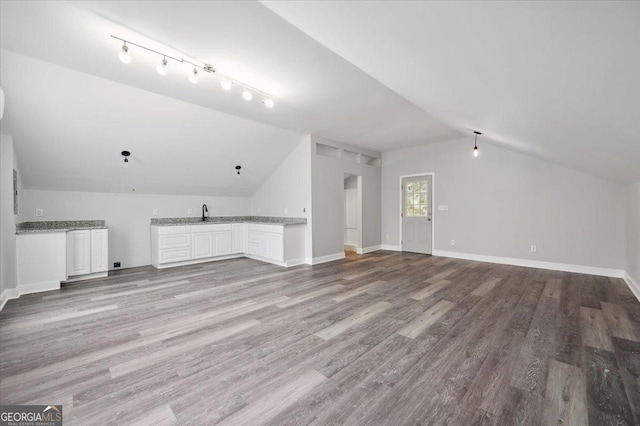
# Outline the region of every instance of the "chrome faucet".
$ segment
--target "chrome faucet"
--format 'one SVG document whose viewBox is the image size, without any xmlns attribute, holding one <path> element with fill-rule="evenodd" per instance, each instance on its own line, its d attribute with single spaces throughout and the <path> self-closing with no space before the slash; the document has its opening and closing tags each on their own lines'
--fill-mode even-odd
<svg viewBox="0 0 640 426">
<path fill-rule="evenodd" d="M 208 212 L 208 209 L 206 204 L 203 204 L 202 209 L 202 221 L 206 221 L 205 212 L 209 213 Z"/>
</svg>

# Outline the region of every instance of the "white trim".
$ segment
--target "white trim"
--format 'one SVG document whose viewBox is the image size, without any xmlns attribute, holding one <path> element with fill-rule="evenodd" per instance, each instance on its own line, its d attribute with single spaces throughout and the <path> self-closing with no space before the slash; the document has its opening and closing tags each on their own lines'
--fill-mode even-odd
<svg viewBox="0 0 640 426">
<path fill-rule="evenodd" d="M 402 243 L 403 239 L 402 228 L 403 215 L 404 211 L 403 206 L 403 185 L 402 180 L 405 178 L 419 177 L 430 176 L 432 177 L 432 186 L 431 184 L 432 198 L 431 206 L 432 212 L 432 218 L 431 225 L 432 229 L 431 248 L 432 252 L 426 254 L 433 254 L 435 251 L 435 218 L 436 216 L 434 208 L 436 204 L 435 187 L 435 172 L 425 172 L 423 173 L 414 174 L 408 175 L 400 175 L 399 180 L 401 188 L 399 199 L 400 203 L 399 208 L 401 214 L 399 216 L 399 233 L 400 245 L 399 243 L 400 250 L 398 251 L 402 251 Z"/>
<path fill-rule="evenodd" d="M 156 269 L 162 269 L 174 267 L 191 265 L 221 260 L 225 260 L 237 258 L 242 257 L 249 257 L 244 254 L 233 254 L 231 255 L 226 255 L 206 258 L 175 262 L 158 264 L 157 266 L 152 264 Z"/>
<path fill-rule="evenodd" d="M 377 246 L 372 246 L 360 249 L 359 247 L 357 250 L 357 254 L 364 254 L 376 251 L 381 250 L 381 246 L 379 245 L 375 245 Z"/>
<path fill-rule="evenodd" d="M 18 289 L 5 289 L 0 295 L 0 311 L 2 310 L 8 301 L 9 300 L 15 299 L 19 298 L 19 293 Z"/>
<path fill-rule="evenodd" d="M 56 290 L 60 289 L 60 280 L 49 280 L 40 282 L 32 283 L 25 285 L 20 285 L 16 288 L 19 292 L 20 296 L 27 294 Z"/>
<path fill-rule="evenodd" d="M 401 252 L 402 251 L 402 247 L 399 245 L 381 245 L 381 250 L 397 251 Z"/>
<path fill-rule="evenodd" d="M 312 258 L 310 264 L 313 265 L 344 259 L 345 258 L 345 254 L 342 250 L 342 252 L 336 253 L 329 255 Z"/>
<path fill-rule="evenodd" d="M 279 261 L 249 254 L 245 253 L 243 256 L 247 258 L 272 264 L 283 267 L 288 267 L 287 263 L 283 261 Z M 215 259 L 208 259 L 211 260 L 220 260 L 217 258 L 213 258 Z"/>
<path fill-rule="evenodd" d="M 289 267 L 297 266 L 299 265 L 308 263 L 306 258 L 300 258 L 298 259 L 294 259 L 284 262 L 287 264 L 284 266 Z"/>
<path fill-rule="evenodd" d="M 101 278 L 105 278 L 108 277 L 108 272 L 104 271 L 106 272 L 101 272 L 95 273 L 76 276 L 72 276 L 63 282 L 73 282 L 85 280 Z"/>
<path fill-rule="evenodd" d="M 344 250 L 349 251 L 356 252 L 361 249 L 359 249 L 357 247 L 357 245 L 345 244 L 344 245 Z"/>
<path fill-rule="evenodd" d="M 636 282 L 633 279 L 628 272 L 624 271 L 624 277 L 623 277 L 626 283 L 630 289 L 639 301 L 640 301 L 640 285 Z"/>
<path fill-rule="evenodd" d="M 434 250 L 433 256 L 437 256 L 471 260 L 483 262 L 494 263 L 535 268 L 569 272 L 620 278 L 624 278 L 624 271 L 622 270 L 597 267 L 549 262 L 524 259 L 500 257 L 496 256 L 481 255 L 468 253 L 453 252 L 438 250 Z"/>
</svg>

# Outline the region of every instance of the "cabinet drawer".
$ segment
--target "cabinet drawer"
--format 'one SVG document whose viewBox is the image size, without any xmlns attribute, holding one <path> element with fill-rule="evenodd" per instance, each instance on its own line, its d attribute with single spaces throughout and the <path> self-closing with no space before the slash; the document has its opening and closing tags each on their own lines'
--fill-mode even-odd
<svg viewBox="0 0 640 426">
<path fill-rule="evenodd" d="M 153 226 L 158 234 L 159 235 L 182 234 L 187 234 L 191 233 L 191 226 Z"/>
<path fill-rule="evenodd" d="M 191 250 L 190 246 L 185 248 L 163 249 L 159 250 L 159 263 L 166 263 L 182 261 L 191 260 Z"/>
<path fill-rule="evenodd" d="M 258 232 L 264 233 L 268 233 L 283 234 L 284 232 L 284 226 L 280 225 L 258 224 L 249 223 L 248 226 L 249 232 L 253 231 Z"/>
<path fill-rule="evenodd" d="M 187 247 L 191 246 L 191 233 L 182 233 L 180 234 L 167 234 L 158 236 L 158 248 L 161 249 L 172 248 Z"/>
<path fill-rule="evenodd" d="M 232 224 L 217 224 L 195 225 L 191 225 L 191 232 L 195 233 L 196 232 L 210 232 L 227 231 L 231 231 L 232 227 Z"/>
</svg>

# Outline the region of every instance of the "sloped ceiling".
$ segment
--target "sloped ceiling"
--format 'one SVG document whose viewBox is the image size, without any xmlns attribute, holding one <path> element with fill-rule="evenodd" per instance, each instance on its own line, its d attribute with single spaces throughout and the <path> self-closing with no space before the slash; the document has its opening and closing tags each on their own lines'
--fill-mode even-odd
<svg viewBox="0 0 640 426">
<path fill-rule="evenodd" d="M 640 181 L 640 2 L 573 1 L 517 2 L 464 1 L 446 2 L 410 1 L 320 1 L 298 2 L 264 1 L 265 5 L 306 33 L 433 116 L 456 128 L 476 129 L 484 133 L 484 139 L 508 148 L 564 165 L 623 182 Z"/>
<path fill-rule="evenodd" d="M 155 1 L 108 2 L 1 1 L 0 33 L 2 72 L 0 82 L 6 94 L 6 116 L 1 123 L 3 132 L 14 136 L 27 188 L 99 191 L 123 191 L 110 180 L 121 171 L 105 168 L 107 164 L 119 164 L 121 149 L 131 149 L 138 162 L 154 169 L 139 169 L 137 190 L 146 192 L 215 194 L 252 193 L 304 135 L 312 133 L 322 137 L 380 151 L 456 137 L 461 134 L 434 118 L 314 40 L 258 2 Z M 164 52 L 214 64 L 217 69 L 273 95 L 277 106 L 269 111 L 256 99 L 246 103 L 237 89 L 225 93 L 214 77 L 201 73 L 200 81 L 194 85 L 187 80 L 188 69 L 170 63 L 169 75 L 161 76 L 154 71 L 160 57 L 131 47 L 132 63 L 124 66 L 118 59 L 121 43 L 109 37 L 113 34 Z M 241 163 L 248 177 L 239 190 L 232 167 Z M 65 160 L 74 155 L 77 161 Z"/>
</svg>

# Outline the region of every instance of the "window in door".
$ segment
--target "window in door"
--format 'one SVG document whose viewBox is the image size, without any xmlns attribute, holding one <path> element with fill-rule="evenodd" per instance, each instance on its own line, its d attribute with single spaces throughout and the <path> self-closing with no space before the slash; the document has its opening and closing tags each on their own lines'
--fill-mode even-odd
<svg viewBox="0 0 640 426">
<path fill-rule="evenodd" d="M 428 209 L 427 206 L 427 187 L 426 180 L 419 180 L 417 181 L 407 182 L 406 195 L 406 217 L 422 217 L 427 216 Z"/>
</svg>

